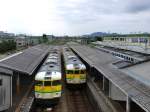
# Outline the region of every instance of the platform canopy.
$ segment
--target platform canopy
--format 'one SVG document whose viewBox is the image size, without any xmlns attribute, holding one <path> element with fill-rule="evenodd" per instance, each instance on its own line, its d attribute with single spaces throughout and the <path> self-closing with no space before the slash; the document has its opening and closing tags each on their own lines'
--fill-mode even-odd
<svg viewBox="0 0 150 112">
<path fill-rule="evenodd" d="M 144 81 L 150 81 L 149 75 L 150 69 L 149 71 L 150 62 L 145 62 L 135 65 L 133 65 L 124 69 L 120 69 L 116 67 L 113 63 L 120 61 L 120 59 L 115 57 L 112 55 L 101 51 L 97 49 L 86 46 L 85 46 L 78 44 L 69 44 L 70 47 L 85 61 L 92 67 L 95 68 L 113 84 L 121 90 L 127 96 L 128 96 L 137 104 L 147 112 L 150 112 L 150 86 Z"/>
<path fill-rule="evenodd" d="M 150 86 L 150 61 L 147 62 L 143 63 L 142 63 L 129 67 L 128 67 L 124 69 L 123 70 L 128 74 L 133 77 L 134 77 L 138 80 L 149 86 Z"/>
<path fill-rule="evenodd" d="M 24 73 L 25 74 L 32 75 L 34 71 L 35 71 L 37 67 L 42 61 L 48 53 L 48 50 L 49 46 L 43 45 L 36 45 L 38 46 L 31 47 L 27 49 L 17 53 L 9 56 L 1 60 L 0 61 L 0 67 L 3 68 L 18 72 Z"/>
</svg>

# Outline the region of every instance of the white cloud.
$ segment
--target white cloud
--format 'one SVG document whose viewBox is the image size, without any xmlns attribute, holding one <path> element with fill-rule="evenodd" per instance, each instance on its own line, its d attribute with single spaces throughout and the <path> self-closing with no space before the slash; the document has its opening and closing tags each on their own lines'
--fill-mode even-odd
<svg viewBox="0 0 150 112">
<path fill-rule="evenodd" d="M 124 32 L 143 31 L 150 31 L 148 27 L 150 25 L 149 22 L 150 19 L 148 6 L 144 4 L 148 2 L 145 0 L 140 4 L 138 0 L 133 0 L 137 3 L 132 5 L 130 0 L 122 1 L 124 0 L 62 0 L 7 0 L 0 0 L 0 30 L 6 30 L 9 32 L 40 34 L 45 33 L 59 35 L 69 34 L 70 35 L 76 35 L 98 31 Z"/>
</svg>

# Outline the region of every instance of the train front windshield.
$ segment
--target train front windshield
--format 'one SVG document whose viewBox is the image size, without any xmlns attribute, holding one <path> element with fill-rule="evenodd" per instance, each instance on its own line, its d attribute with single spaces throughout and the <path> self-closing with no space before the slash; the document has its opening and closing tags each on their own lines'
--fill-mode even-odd
<svg viewBox="0 0 150 112">
<path fill-rule="evenodd" d="M 54 80 L 56 81 L 52 81 L 52 86 L 61 85 L 61 81 L 59 80 Z"/>
<path fill-rule="evenodd" d="M 35 86 L 42 86 L 43 85 L 43 81 L 35 81 Z"/>
<path fill-rule="evenodd" d="M 35 81 L 35 86 L 54 86 L 61 85 L 61 81 L 59 80 L 55 80 L 53 81 Z"/>
<path fill-rule="evenodd" d="M 66 74 L 86 74 L 86 71 L 84 70 L 66 70 Z"/>
<path fill-rule="evenodd" d="M 59 80 L 56 80 L 52 81 L 46 81 L 44 82 L 44 86 L 54 86 L 61 85 L 61 81 Z"/>
<path fill-rule="evenodd" d="M 81 70 L 80 73 L 82 74 L 86 74 L 86 71 L 85 70 Z"/>
</svg>

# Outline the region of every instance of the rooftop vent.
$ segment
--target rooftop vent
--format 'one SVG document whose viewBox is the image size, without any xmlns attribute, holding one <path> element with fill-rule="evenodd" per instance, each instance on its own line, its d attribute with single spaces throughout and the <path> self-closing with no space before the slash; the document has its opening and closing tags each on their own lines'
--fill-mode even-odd
<svg viewBox="0 0 150 112">
<path fill-rule="evenodd" d="M 55 66 L 53 65 L 48 66 L 51 68 L 52 68 Z"/>
<path fill-rule="evenodd" d="M 69 56 L 69 58 L 67 59 L 75 61 L 74 60 L 76 61 L 77 60 L 75 56 Z"/>
<path fill-rule="evenodd" d="M 73 61 L 78 61 L 75 59 L 73 59 Z"/>
<path fill-rule="evenodd" d="M 53 73 L 49 71 L 48 71 L 46 75 L 51 75 Z"/>
</svg>

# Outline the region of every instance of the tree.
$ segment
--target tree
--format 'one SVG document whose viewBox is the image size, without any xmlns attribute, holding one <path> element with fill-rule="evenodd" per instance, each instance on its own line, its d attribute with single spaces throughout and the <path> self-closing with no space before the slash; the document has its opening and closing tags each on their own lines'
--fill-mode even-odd
<svg viewBox="0 0 150 112">
<path fill-rule="evenodd" d="M 15 44 L 14 40 L 3 40 L 0 44 L 0 53 L 4 53 L 11 50 L 15 50 L 16 48 L 16 42 Z"/>
<path fill-rule="evenodd" d="M 95 37 L 97 41 L 103 41 L 103 38 L 98 36 Z"/>
<path fill-rule="evenodd" d="M 41 38 L 39 36 L 38 43 L 41 44 L 42 43 Z"/>
<path fill-rule="evenodd" d="M 43 39 L 42 39 L 44 43 L 48 42 L 48 39 L 46 34 L 43 34 Z"/>
</svg>

